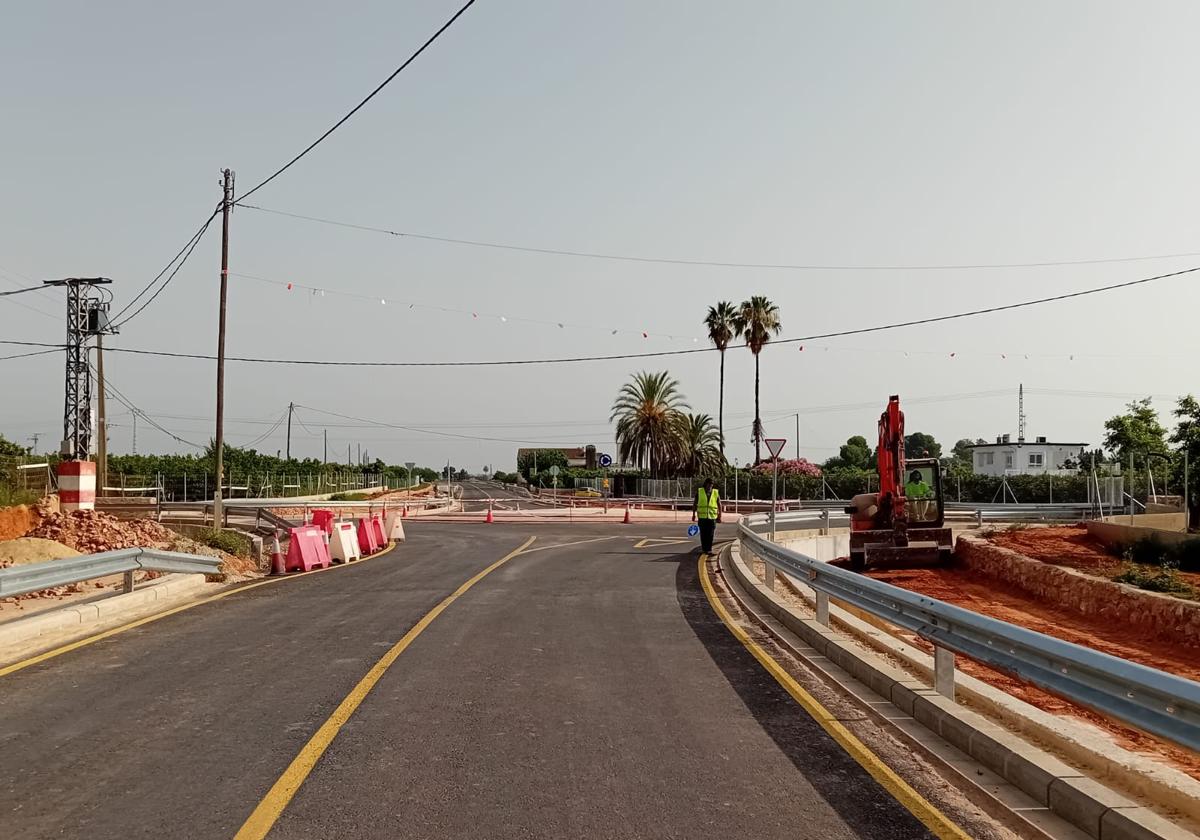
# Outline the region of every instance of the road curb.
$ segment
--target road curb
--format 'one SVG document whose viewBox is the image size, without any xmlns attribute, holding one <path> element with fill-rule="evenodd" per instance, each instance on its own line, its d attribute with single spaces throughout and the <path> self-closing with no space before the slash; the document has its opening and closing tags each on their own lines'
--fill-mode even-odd
<svg viewBox="0 0 1200 840">
<path fill-rule="evenodd" d="M 59 608 L 0 625 L 0 664 L 8 663 L 89 634 L 106 629 L 206 594 L 208 588 L 217 589 L 220 585 L 208 584 L 202 574 L 172 574 L 143 586 L 135 591 Z"/>
<path fill-rule="evenodd" d="M 1182 840 L 1197 837 L 1149 809 L 1141 806 L 998 725 L 940 695 L 923 682 L 872 653 L 866 653 L 848 637 L 794 611 L 756 577 L 743 560 L 738 545 L 732 545 L 728 566 L 735 580 L 756 603 L 809 646 L 945 740 L 1064 819 L 1098 840 Z"/>
</svg>

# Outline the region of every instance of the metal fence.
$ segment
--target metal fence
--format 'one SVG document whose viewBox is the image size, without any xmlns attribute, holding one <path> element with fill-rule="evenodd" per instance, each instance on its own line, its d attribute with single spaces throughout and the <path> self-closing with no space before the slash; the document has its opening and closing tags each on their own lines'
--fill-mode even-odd
<svg viewBox="0 0 1200 840">
<path fill-rule="evenodd" d="M 246 473 L 231 471 L 227 476 L 223 496 L 227 498 L 284 498 L 358 491 L 384 484 L 384 475 L 350 472 L 300 474 L 278 473 Z M 157 497 L 165 501 L 199 501 L 211 499 L 214 487 L 212 476 L 206 473 L 163 474 L 145 475 L 119 473 L 109 475 L 103 488 L 98 488 L 98 495 L 110 497 L 137 496 Z"/>
<path fill-rule="evenodd" d="M 934 645 L 935 690 L 946 696 L 954 698 L 954 654 L 960 654 L 1122 722 L 1194 750 L 1200 750 L 1200 683 L 1048 636 L 921 595 L 815 559 L 778 545 L 755 531 L 770 524 L 768 515 L 744 516 L 738 527 L 742 548 L 778 570 L 799 579 L 817 593 L 817 620 L 828 626 L 830 597 L 925 638 Z M 819 527 L 820 510 L 777 515 L 777 522 L 803 523 L 809 527 Z"/>
</svg>

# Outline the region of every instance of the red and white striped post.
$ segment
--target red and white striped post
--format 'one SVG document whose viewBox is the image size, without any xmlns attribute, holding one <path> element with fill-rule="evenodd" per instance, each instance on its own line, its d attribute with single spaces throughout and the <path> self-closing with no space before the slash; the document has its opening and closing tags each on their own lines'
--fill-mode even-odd
<svg viewBox="0 0 1200 840">
<path fill-rule="evenodd" d="M 94 510 L 97 486 L 96 463 L 89 461 L 62 461 L 57 468 L 60 504 L 62 512 L 71 512 L 79 510 Z"/>
</svg>

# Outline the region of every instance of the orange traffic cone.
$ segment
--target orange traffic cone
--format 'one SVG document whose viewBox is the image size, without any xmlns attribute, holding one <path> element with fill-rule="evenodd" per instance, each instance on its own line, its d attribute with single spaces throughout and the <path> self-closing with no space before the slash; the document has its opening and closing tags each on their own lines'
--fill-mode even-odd
<svg viewBox="0 0 1200 840">
<path fill-rule="evenodd" d="M 402 515 L 401 513 L 402 518 L 406 518 L 408 515 L 408 506 L 407 504 L 403 506 L 402 511 Z"/>
<path fill-rule="evenodd" d="M 492 505 L 490 502 L 484 522 L 487 523 L 493 523 L 494 519 Z"/>
<path fill-rule="evenodd" d="M 281 575 L 286 574 L 286 569 L 279 538 L 279 530 L 276 528 L 273 538 L 271 550 L 271 575 Z"/>
<path fill-rule="evenodd" d="M 628 524 L 631 522 L 630 515 L 630 508 L 628 504 L 625 507 L 624 517 L 623 520 L 623 524 Z"/>
</svg>

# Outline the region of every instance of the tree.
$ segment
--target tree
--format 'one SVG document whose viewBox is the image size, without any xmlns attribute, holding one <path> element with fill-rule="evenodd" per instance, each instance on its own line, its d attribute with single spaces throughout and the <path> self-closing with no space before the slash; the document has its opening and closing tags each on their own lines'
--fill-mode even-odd
<svg viewBox="0 0 1200 840">
<path fill-rule="evenodd" d="M 826 461 L 824 467 L 825 471 L 863 471 L 871 469 L 872 451 L 865 438 L 859 434 L 847 439 L 846 443 L 841 446 L 838 455 Z"/>
<path fill-rule="evenodd" d="M 1097 448 L 1089 451 L 1086 450 L 1080 453 L 1076 461 L 1079 471 L 1085 474 L 1090 474 L 1093 469 L 1099 470 L 1105 463 L 1104 453 L 1102 449 Z"/>
<path fill-rule="evenodd" d="M 679 383 L 665 371 L 655 373 L 643 372 L 637 374 L 619 390 L 610 415 L 610 422 L 616 421 L 616 440 L 622 462 L 648 467 L 652 475 L 676 462 L 679 454 L 679 414 L 688 407 L 679 389 Z"/>
<path fill-rule="evenodd" d="M 953 445 L 952 454 L 954 458 L 969 463 L 973 462 L 973 447 L 977 444 L 970 439 L 960 439 Z"/>
<path fill-rule="evenodd" d="M 680 465 L 683 471 L 694 477 L 712 474 L 723 470 L 726 461 L 720 449 L 720 440 L 719 431 L 713 428 L 711 415 L 686 413 L 678 416 L 678 430 L 680 449 Z"/>
<path fill-rule="evenodd" d="M 0 456 L 15 457 L 24 456 L 28 454 L 28 449 L 8 440 L 2 435 L 0 435 Z"/>
<path fill-rule="evenodd" d="M 930 435 L 922 432 L 914 432 L 904 436 L 904 450 L 906 458 L 921 458 L 925 457 L 940 458 L 942 449 L 940 444 Z"/>
<path fill-rule="evenodd" d="M 1142 459 L 1149 454 L 1167 454 L 1166 430 L 1159 421 L 1158 414 L 1151 404 L 1150 397 L 1127 404 L 1127 413 L 1111 417 L 1105 424 L 1104 448 L 1119 464 L 1128 465 L 1130 454 Z"/>
<path fill-rule="evenodd" d="M 539 473 L 546 471 L 552 466 L 557 466 L 561 469 L 567 469 L 567 458 L 561 449 L 533 449 L 521 451 L 518 459 L 517 466 L 518 473 L 524 475 L 528 481 L 533 477 L 533 471 L 535 467 Z"/>
<path fill-rule="evenodd" d="M 1183 483 L 1183 457 L 1186 453 L 1188 468 L 1189 522 L 1194 525 L 1200 512 L 1200 404 L 1194 396 L 1188 395 L 1179 399 L 1173 413 L 1178 424 L 1170 439 L 1180 457 L 1176 464 L 1176 481 L 1181 487 Z"/>
<path fill-rule="evenodd" d="M 763 430 L 760 413 L 760 373 L 759 358 L 762 350 L 774 334 L 778 335 L 782 328 L 779 307 L 764 296 L 753 296 L 740 305 L 736 322 L 737 330 L 754 356 L 755 366 L 755 407 L 753 429 L 753 439 L 755 446 L 755 463 L 761 463 L 761 443 L 763 436 Z"/>
<path fill-rule="evenodd" d="M 725 443 L 723 428 L 723 404 L 725 352 L 729 343 L 738 332 L 738 311 L 732 302 L 720 301 L 714 306 L 710 306 L 704 322 L 707 329 L 710 342 L 718 349 L 720 358 L 718 432 L 722 457 L 724 457 Z"/>
</svg>

